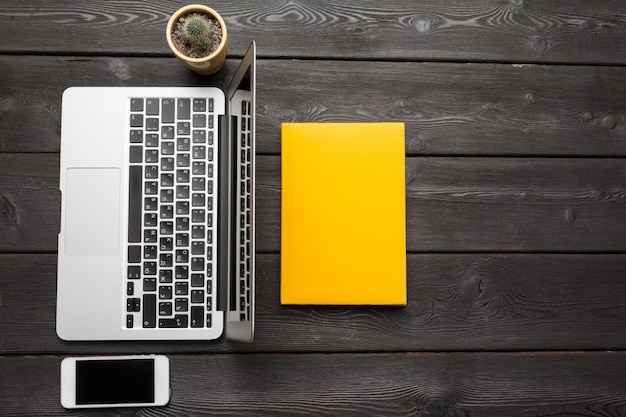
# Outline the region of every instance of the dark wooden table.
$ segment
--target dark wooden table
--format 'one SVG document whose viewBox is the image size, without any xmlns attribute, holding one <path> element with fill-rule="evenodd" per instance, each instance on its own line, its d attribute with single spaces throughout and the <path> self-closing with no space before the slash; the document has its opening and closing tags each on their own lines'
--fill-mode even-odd
<svg viewBox="0 0 626 417">
<path fill-rule="evenodd" d="M 231 39 L 228 65 L 217 76 L 200 78 L 184 68 L 168 51 L 164 33 L 168 17 L 183 1 L 3 1 L 0 15 L 0 415 L 58 415 L 71 412 L 61 409 L 59 381 L 61 358 L 72 355 L 162 353 L 171 357 L 172 397 L 168 407 L 142 410 L 141 415 L 190 415 L 605 416 L 626 416 L 626 1 L 608 0 L 328 1 L 307 0 L 217 1 L 209 4 L 225 16 Z M 148 343 L 67 343 L 55 335 L 56 241 L 60 223 L 59 164 L 61 93 L 68 86 L 225 85 L 252 38 L 258 43 L 257 332 L 253 345 L 226 342 Z M 279 302 L 280 264 L 280 123 L 288 121 L 397 121 L 406 122 L 406 157 L 408 305 L 403 308 L 282 307 Z M 135 409 L 73 413 L 83 415 L 134 415 Z"/>
</svg>

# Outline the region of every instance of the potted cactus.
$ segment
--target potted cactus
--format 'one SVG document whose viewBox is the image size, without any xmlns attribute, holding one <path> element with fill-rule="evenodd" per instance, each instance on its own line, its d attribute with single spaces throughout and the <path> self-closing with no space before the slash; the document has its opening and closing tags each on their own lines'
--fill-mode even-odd
<svg viewBox="0 0 626 417">
<path fill-rule="evenodd" d="M 188 5 L 176 11 L 171 17 L 168 23 L 166 34 L 168 44 L 174 55 L 188 67 L 200 74 L 213 74 L 220 70 L 225 61 L 228 41 L 226 26 L 221 16 L 211 8 L 201 5 Z"/>
</svg>

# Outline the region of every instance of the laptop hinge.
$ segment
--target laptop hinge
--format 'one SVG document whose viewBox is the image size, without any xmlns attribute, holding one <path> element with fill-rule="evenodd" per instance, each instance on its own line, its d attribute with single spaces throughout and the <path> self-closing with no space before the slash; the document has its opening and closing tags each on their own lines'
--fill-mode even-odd
<svg viewBox="0 0 626 417">
<path fill-rule="evenodd" d="M 230 231 L 231 225 L 231 192 L 230 188 L 231 166 L 231 144 L 229 140 L 229 134 L 228 117 L 225 115 L 218 115 L 219 147 L 219 155 L 218 159 L 219 163 L 218 206 L 218 228 L 217 232 L 218 240 L 217 285 L 218 290 L 217 297 L 217 310 L 224 311 L 228 314 L 227 308 L 229 277 L 231 274 L 231 235 Z"/>
</svg>

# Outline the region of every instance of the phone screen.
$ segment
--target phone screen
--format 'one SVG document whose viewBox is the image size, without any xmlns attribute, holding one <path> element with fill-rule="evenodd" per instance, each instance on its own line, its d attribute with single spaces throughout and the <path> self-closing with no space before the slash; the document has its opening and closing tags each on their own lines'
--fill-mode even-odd
<svg viewBox="0 0 626 417">
<path fill-rule="evenodd" d="M 127 359 L 123 360 L 88 360 L 76 362 L 76 405 L 135 403 L 153 403 L 155 399 L 155 367 L 153 359 Z"/>
</svg>

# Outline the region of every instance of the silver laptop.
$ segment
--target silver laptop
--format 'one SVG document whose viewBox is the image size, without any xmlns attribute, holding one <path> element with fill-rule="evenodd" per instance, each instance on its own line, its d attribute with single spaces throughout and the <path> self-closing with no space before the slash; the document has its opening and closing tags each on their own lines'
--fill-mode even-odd
<svg viewBox="0 0 626 417">
<path fill-rule="evenodd" d="M 60 172 L 61 208 L 61 226 L 58 247 L 57 333 L 63 340 L 212 340 L 224 335 L 233 340 L 252 341 L 254 329 L 255 215 L 255 46 L 252 42 L 226 92 L 214 87 L 71 87 L 63 93 Z"/>
</svg>

